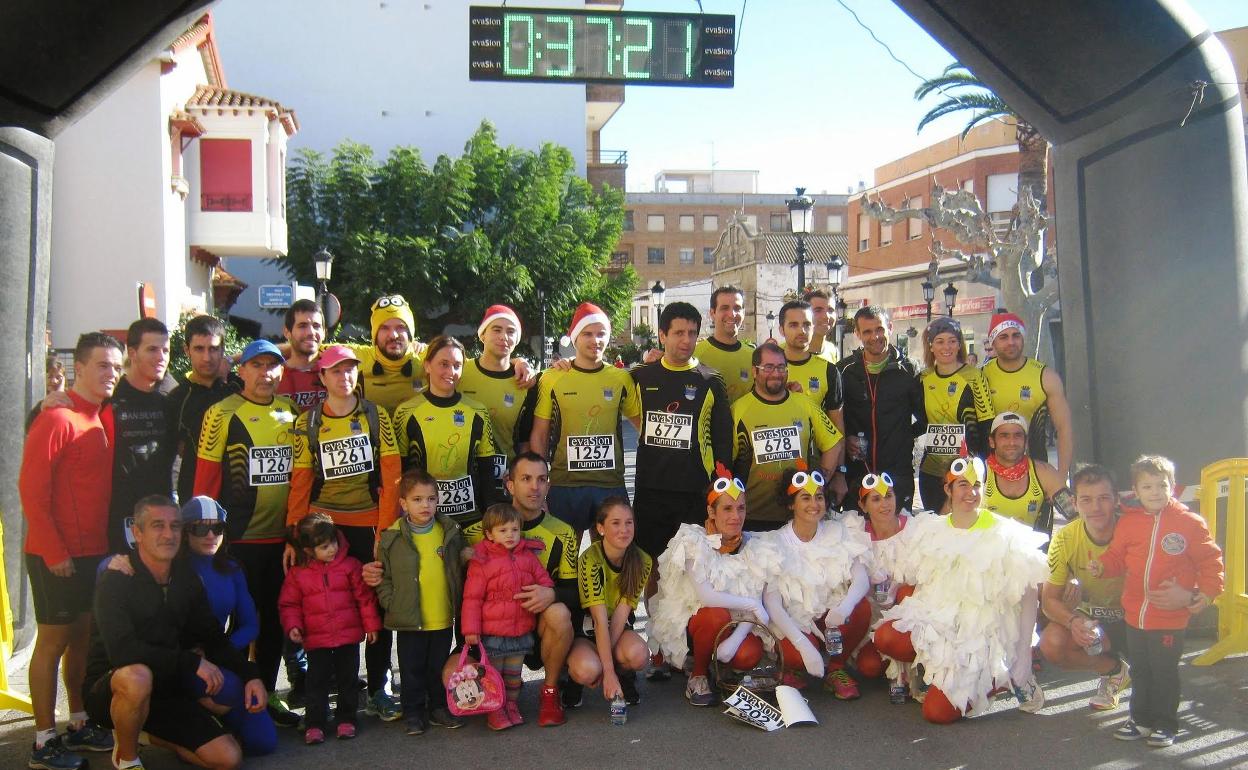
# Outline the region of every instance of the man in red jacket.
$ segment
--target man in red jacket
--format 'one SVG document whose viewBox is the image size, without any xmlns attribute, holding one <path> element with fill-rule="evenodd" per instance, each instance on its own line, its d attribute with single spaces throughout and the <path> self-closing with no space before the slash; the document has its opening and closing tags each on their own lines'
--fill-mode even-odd
<svg viewBox="0 0 1248 770">
<path fill-rule="evenodd" d="M 29 670 L 29 684 L 35 719 L 36 734 L 30 765 L 45 768 L 76 768 L 87 763 L 70 750 L 110 751 L 113 743 L 110 734 L 88 724 L 81 691 L 91 622 L 91 605 L 98 561 L 108 550 L 107 530 L 112 482 L 113 451 L 111 410 L 104 405 L 121 378 L 123 354 L 119 341 L 99 332 L 81 335 L 74 354 L 75 382 L 69 393 L 70 408 L 44 410 L 34 421 L 25 441 L 19 487 L 27 531 L 24 548 L 38 630 Z M 70 712 L 67 735 L 57 736 L 55 718 L 58 667 L 63 657 Z"/>
</svg>

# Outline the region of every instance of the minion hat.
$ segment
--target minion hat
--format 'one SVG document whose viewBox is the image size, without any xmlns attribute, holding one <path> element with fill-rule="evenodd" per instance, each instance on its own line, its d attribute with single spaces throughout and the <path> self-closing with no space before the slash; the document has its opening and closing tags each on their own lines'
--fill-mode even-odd
<svg viewBox="0 0 1248 770">
<path fill-rule="evenodd" d="M 402 296 L 397 294 L 384 296 L 377 299 L 371 307 L 370 316 L 371 338 L 375 346 L 378 333 L 382 325 L 389 320 L 397 318 L 405 323 L 410 336 L 415 336 L 416 328 L 413 315 L 410 306 Z"/>
<path fill-rule="evenodd" d="M 516 327 L 518 333 L 521 328 L 521 324 L 518 316 L 514 310 L 508 306 L 501 304 L 491 305 L 486 311 L 483 318 L 478 327 L 478 337 L 482 338 L 490 323 L 495 320 L 502 319 L 510 320 Z"/>
<path fill-rule="evenodd" d="M 954 460 L 945 476 L 945 483 L 950 483 L 959 478 L 964 478 L 972 484 L 985 482 L 986 476 L 986 468 L 982 460 L 977 457 L 967 457 Z"/>
<path fill-rule="evenodd" d="M 590 302 L 584 302 L 579 305 L 574 314 L 568 334 L 560 342 L 565 347 L 571 345 L 581 331 L 589 324 L 600 323 L 604 325 L 607 335 L 611 335 L 611 326 L 610 319 L 601 308 Z"/>
</svg>

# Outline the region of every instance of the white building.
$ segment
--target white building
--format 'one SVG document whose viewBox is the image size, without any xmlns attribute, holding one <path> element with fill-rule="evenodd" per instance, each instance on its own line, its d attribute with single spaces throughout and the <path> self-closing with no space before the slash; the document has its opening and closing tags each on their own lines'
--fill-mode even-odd
<svg viewBox="0 0 1248 770">
<path fill-rule="evenodd" d="M 340 2 L 336 0 L 223 0 L 213 9 L 222 49 L 235 76 L 264 93 L 277 93 L 296 104 L 306 125 L 290 145 L 329 154 L 344 139 L 366 144 L 382 159 L 396 145 L 416 146 L 430 166 L 440 154 L 456 157 L 484 119 L 496 126 L 500 143 L 535 150 L 547 142 L 568 147 L 577 161 L 577 170 L 595 184 L 605 175 L 623 188 L 624 157 L 600 152 L 598 133 L 623 102 L 625 87 L 581 84 L 477 82 L 468 80 L 468 2 Z M 257 285 L 290 281 L 278 267 L 257 261 L 231 260 L 228 269 L 251 285 L 231 312 L 263 322 L 265 334 L 280 332 L 280 318 L 257 308 Z M 545 0 L 541 6 L 579 8 L 604 4 L 574 0 Z"/>
<path fill-rule="evenodd" d="M 72 348 L 79 334 L 90 329 L 124 330 L 139 314 L 137 286 L 150 283 L 155 299 L 154 315 L 172 328 L 183 311 L 208 311 L 237 291 L 238 284 L 218 269 L 222 256 L 278 257 L 286 253 L 284 166 L 287 139 L 299 129 L 293 112 L 272 100 L 228 89 L 210 15 L 205 15 L 150 63 L 57 138 L 49 321 L 53 348 Z M 213 300 L 214 277 L 221 296 Z"/>
</svg>

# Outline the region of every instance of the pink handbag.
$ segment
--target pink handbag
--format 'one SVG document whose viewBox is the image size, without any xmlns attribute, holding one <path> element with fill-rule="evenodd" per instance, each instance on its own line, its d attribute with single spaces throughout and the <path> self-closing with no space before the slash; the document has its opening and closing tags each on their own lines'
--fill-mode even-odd
<svg viewBox="0 0 1248 770">
<path fill-rule="evenodd" d="M 480 663 L 473 662 L 468 659 L 469 645 L 465 644 L 460 654 L 458 667 L 449 679 L 447 686 L 447 700 L 450 711 L 457 716 L 468 716 L 489 714 L 503 707 L 506 697 L 505 686 L 500 672 L 490 664 L 484 645 L 477 644 L 480 652 Z"/>
</svg>

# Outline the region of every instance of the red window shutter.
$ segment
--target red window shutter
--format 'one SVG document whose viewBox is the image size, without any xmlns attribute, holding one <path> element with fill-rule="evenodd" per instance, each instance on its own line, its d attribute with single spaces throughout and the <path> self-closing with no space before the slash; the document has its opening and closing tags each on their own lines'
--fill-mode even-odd
<svg viewBox="0 0 1248 770">
<path fill-rule="evenodd" d="M 229 212 L 251 212 L 253 208 L 252 185 L 251 141 L 246 139 L 200 139 L 200 154 L 201 210 L 206 211 Z"/>
</svg>

